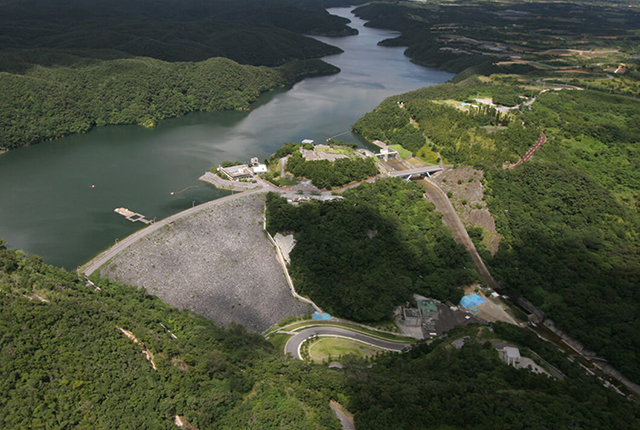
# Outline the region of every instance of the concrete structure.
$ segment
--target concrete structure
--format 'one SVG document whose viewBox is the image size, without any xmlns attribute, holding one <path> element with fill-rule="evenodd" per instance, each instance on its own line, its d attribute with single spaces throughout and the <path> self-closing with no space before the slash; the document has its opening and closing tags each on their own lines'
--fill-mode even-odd
<svg viewBox="0 0 640 430">
<path fill-rule="evenodd" d="M 421 311 L 424 318 L 431 320 L 437 319 L 439 315 L 437 304 L 435 300 L 424 297 L 414 293 L 414 299 L 416 300 L 418 307 Z"/>
<path fill-rule="evenodd" d="M 375 139 L 372 143 L 380 148 L 380 153 L 374 154 L 376 157 L 380 157 L 386 162 L 388 161 L 390 156 L 399 160 L 400 159 L 399 154 L 397 151 L 391 148 L 383 142 Z"/>
<path fill-rule="evenodd" d="M 314 140 L 310 139 L 305 139 L 300 142 L 303 144 L 311 144 L 313 145 L 315 143 Z"/>
<path fill-rule="evenodd" d="M 419 175 L 420 178 L 425 176 L 430 177 L 432 173 L 444 170 L 444 168 L 440 166 L 426 166 L 422 167 L 404 170 L 399 170 L 388 173 L 390 177 L 403 177 L 408 181 L 415 175 Z"/>
<path fill-rule="evenodd" d="M 338 159 L 343 158 L 349 158 L 347 155 L 339 153 L 331 152 L 330 150 L 326 151 L 307 150 L 300 147 L 300 151 L 303 157 L 307 161 L 314 161 L 327 160 L 332 162 Z M 322 148 L 319 144 L 316 148 Z M 323 146 L 327 149 L 329 147 Z"/>
<path fill-rule="evenodd" d="M 239 165 L 227 167 L 218 167 L 218 171 L 222 173 L 227 176 L 231 180 L 236 181 L 244 179 L 253 179 L 253 171 L 245 164 L 241 164 L 243 165 Z"/>
<path fill-rule="evenodd" d="M 122 208 L 117 208 L 113 211 L 123 216 L 128 220 L 132 222 L 136 222 L 137 221 L 141 222 L 145 224 L 150 224 L 154 221 L 146 219 L 144 215 L 134 212 L 126 208 L 120 207 Z"/>
<path fill-rule="evenodd" d="M 422 314 L 420 310 L 421 309 L 406 308 L 403 311 L 403 323 L 408 326 L 421 326 L 422 322 Z"/>
<path fill-rule="evenodd" d="M 232 181 L 227 179 L 222 178 L 216 174 L 211 172 L 205 172 L 205 174 L 200 177 L 199 180 L 209 183 L 213 185 L 217 188 L 222 189 L 237 191 L 244 191 L 258 188 L 259 186 L 257 183 L 247 182 Z"/>
<path fill-rule="evenodd" d="M 255 175 L 260 174 L 267 173 L 268 170 L 266 165 L 264 164 L 259 164 L 255 165 L 251 168 L 254 174 Z"/>
<path fill-rule="evenodd" d="M 514 367 L 519 367 L 517 366 L 521 359 L 520 353 L 519 349 L 515 347 L 505 346 L 499 352 L 500 357 L 505 363 Z"/>
<path fill-rule="evenodd" d="M 265 173 L 267 173 L 268 170 L 266 165 L 259 162 L 259 161 L 258 157 L 252 157 L 250 162 L 251 166 L 250 168 L 254 175 Z"/>
</svg>

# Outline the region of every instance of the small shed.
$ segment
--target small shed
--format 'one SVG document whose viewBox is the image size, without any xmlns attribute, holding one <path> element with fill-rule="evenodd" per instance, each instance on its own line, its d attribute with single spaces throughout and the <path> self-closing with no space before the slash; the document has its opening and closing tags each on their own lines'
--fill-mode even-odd
<svg viewBox="0 0 640 430">
<path fill-rule="evenodd" d="M 515 367 L 520 361 L 521 357 L 520 353 L 518 348 L 516 347 L 504 346 L 500 352 L 501 359 L 507 364 Z"/>
</svg>

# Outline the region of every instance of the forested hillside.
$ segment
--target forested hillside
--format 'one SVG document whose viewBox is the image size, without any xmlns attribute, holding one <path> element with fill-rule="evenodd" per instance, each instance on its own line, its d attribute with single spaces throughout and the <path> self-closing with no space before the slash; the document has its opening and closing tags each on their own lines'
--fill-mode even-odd
<svg viewBox="0 0 640 430">
<path fill-rule="evenodd" d="M 0 428 L 69 428 L 92 429 L 134 428 L 174 429 L 177 416 L 187 428 L 210 429 L 341 429 L 328 400 L 337 400 L 355 415 L 356 428 L 379 429 L 449 428 L 454 429 L 523 429 L 536 428 L 633 429 L 639 426 L 640 412 L 637 405 L 608 389 L 531 332 L 509 325 L 493 325 L 493 333 L 485 328 L 463 327 L 429 345 L 422 344 L 405 354 L 388 353 L 370 360 L 341 357 L 346 369 L 339 371 L 283 357 L 271 344 L 235 325 L 226 330 L 192 313 L 171 308 L 143 290 L 95 278 L 99 291 L 77 280 L 77 275 L 45 264 L 39 257 L 0 247 L 0 389 Z M 563 381 L 506 366 L 488 340 L 506 340 L 520 347 L 527 357 L 531 348 L 565 375 Z M 461 350 L 453 348 L 449 343 L 460 336 L 470 336 Z"/>
<path fill-rule="evenodd" d="M 492 324 L 493 333 L 484 328 L 459 328 L 449 333 L 449 337 L 437 340 L 431 345 L 421 345 L 408 353 L 400 355 L 390 354 L 377 360 L 375 365 L 366 370 L 361 366 L 355 365 L 346 369 L 348 391 L 351 395 L 350 408 L 354 414 L 356 427 L 374 430 L 399 429 L 470 429 L 475 430 L 498 429 L 633 429 L 640 426 L 640 410 L 637 405 L 608 389 L 604 389 L 596 379 L 584 373 L 578 365 L 570 362 L 555 349 L 531 332 L 505 323 Z M 564 381 L 507 366 L 500 361 L 497 351 L 489 340 L 502 339 L 517 344 L 524 355 L 531 356 L 530 349 L 536 352 L 565 375 Z M 469 336 L 461 350 L 451 347 L 451 341 L 462 336 Z"/>
<path fill-rule="evenodd" d="M 179 116 L 195 111 L 211 111 L 247 108 L 263 92 L 294 83 L 299 77 L 336 73 L 338 69 L 319 60 L 294 62 L 275 68 L 240 65 L 228 59 L 216 58 L 196 63 L 169 63 L 149 58 L 133 58 L 105 61 L 89 60 L 82 66 L 60 67 L 34 67 L 22 74 L 0 73 L 0 135 L 1 145 L 8 149 L 64 136 L 73 133 L 85 133 L 95 126 L 114 124 L 137 124 L 150 127 L 163 118 Z"/>
<path fill-rule="evenodd" d="M 503 240 L 499 252 L 487 262 L 497 280 L 526 297 L 543 310 L 560 328 L 577 338 L 636 382 L 640 381 L 640 301 L 640 243 L 637 236 L 640 229 L 640 155 L 637 146 L 640 141 L 640 79 L 637 41 L 640 34 L 637 8 L 589 4 L 515 3 L 497 4 L 465 2 L 461 7 L 414 4 L 370 4 L 356 10 L 373 25 L 401 30 L 402 36 L 384 43 L 409 46 L 405 53 L 420 62 L 461 72 L 449 83 L 391 97 L 353 126 L 368 140 L 378 139 L 404 146 L 426 161 L 468 165 L 485 170 L 485 197 Z M 545 143 L 530 160 L 512 170 L 504 170 L 524 156 L 540 137 Z"/>
<path fill-rule="evenodd" d="M 480 81 L 475 75 L 460 82 L 427 87 L 408 93 L 388 98 L 372 112 L 366 114 L 353 126 L 354 130 L 370 141 L 378 139 L 391 144 L 398 144 L 418 155 L 428 159 L 430 154 L 437 153 L 450 162 L 463 163 L 480 167 L 491 167 L 500 166 L 505 162 L 515 162 L 533 145 L 540 133 L 536 123 L 531 123 L 527 128 L 522 128 L 522 119 L 518 123 L 514 114 L 499 112 L 495 106 L 477 104 L 476 98 L 489 98 L 497 105 L 513 106 L 525 101 L 519 97 L 527 92 L 515 85 Z M 398 98 L 403 102 L 401 107 L 397 102 Z"/>
<path fill-rule="evenodd" d="M 270 232 L 293 232 L 297 243 L 291 254 L 290 272 L 297 289 L 332 314 L 359 321 L 374 321 L 389 320 L 395 307 L 411 300 L 413 292 L 457 303 L 463 292 L 457 287 L 474 281 L 476 277 L 465 249 L 456 243 L 431 204 L 424 199 L 420 186 L 398 179 L 385 179 L 371 184 L 365 183 L 344 192 L 344 199 L 325 203 L 311 202 L 295 207 L 271 193 L 267 201 L 267 227 Z"/>
<path fill-rule="evenodd" d="M 75 274 L 43 264 L 40 258 L 0 247 L 0 410 L 0 428 L 63 428 L 108 429 L 122 428 L 173 429 L 176 414 L 199 429 L 280 428 L 303 429 L 339 429 L 340 425 L 329 407 L 329 398 L 337 398 L 341 382 L 323 367 L 308 365 L 285 358 L 260 336 L 249 334 L 240 325 L 225 330 L 194 314 L 174 309 L 141 290 L 105 281 L 95 281 L 102 290 L 96 291 L 79 282 Z"/>
<path fill-rule="evenodd" d="M 344 6 L 363 3 L 362 0 L 272 0 L 267 2 L 259 0 L 247 0 L 240 2 L 229 0 L 90 0 L 85 1 L 77 0 L 2 0 L 0 4 L 3 11 L 2 19 L 13 22 L 25 20 L 22 24 L 33 25 L 27 20 L 67 21 L 76 24 L 81 21 L 109 18 L 112 24 L 121 21 L 126 24 L 127 20 L 140 19 L 140 22 L 157 20 L 176 21 L 185 23 L 199 21 L 213 20 L 245 24 L 249 27 L 275 27 L 306 34 L 343 35 L 354 34 L 355 30 L 348 27 L 348 20 L 332 15 L 325 11 L 326 7 Z M 37 33 L 29 37 L 38 37 Z M 68 34 L 71 32 L 60 29 Z"/>
<path fill-rule="evenodd" d="M 485 169 L 486 198 L 500 234 L 505 238 L 499 251 L 488 263 L 495 278 L 522 294 L 543 310 L 564 330 L 585 342 L 587 347 L 608 358 L 613 365 L 635 380 L 640 380 L 640 348 L 638 308 L 640 290 L 639 193 L 638 169 L 640 157 L 636 147 L 640 139 L 636 123 L 640 114 L 640 102 L 626 97 L 604 94 L 598 91 L 566 89 L 541 93 L 534 103 L 503 115 L 489 107 L 475 108 L 477 97 L 496 97 L 501 87 L 471 77 L 461 82 L 426 88 L 400 96 L 406 107 L 402 110 L 392 97 L 360 120 L 354 128 L 368 138 L 403 144 L 425 159 L 436 152 L 449 162 L 469 165 Z M 513 164 L 534 144 L 542 131 L 548 139 L 532 160 L 512 170 L 502 170 L 502 163 Z M 506 85 L 504 93 L 517 91 L 517 87 Z M 461 107 L 466 100 L 470 107 Z M 418 127 L 409 123 L 412 118 Z"/>
<path fill-rule="evenodd" d="M 22 73 L 34 64 L 49 65 L 66 65 L 71 58 L 63 54 L 78 55 L 91 58 L 108 56 L 117 58 L 138 57 L 149 57 L 169 62 L 184 61 L 198 62 L 214 57 L 225 57 L 242 64 L 277 66 L 293 60 L 316 58 L 341 52 L 340 49 L 290 31 L 272 27 L 251 26 L 238 23 L 216 20 L 183 22 L 171 20 L 133 18 L 119 19 L 109 17 L 77 22 L 53 21 L 4 22 L 1 30 L 3 37 L 0 41 L 0 52 L 2 56 L 1 71 Z"/>
<path fill-rule="evenodd" d="M 149 2 L 144 0 L 120 1 L 64 2 L 57 0 L 39 0 L 34 2 L 18 1 L 0 3 L 0 115 L 1 121 L 0 150 L 13 148 L 88 130 L 95 126 L 113 124 L 136 124 L 151 126 L 161 119 L 191 112 L 247 108 L 262 92 L 293 83 L 305 77 L 335 73 L 340 70 L 317 59 L 326 55 L 340 53 L 340 49 L 304 36 L 300 33 L 335 35 L 353 34 L 345 19 L 331 15 L 320 7 L 309 2 L 280 1 L 266 4 L 256 1 L 238 3 L 228 0 L 211 2 L 199 0 Z M 244 65 L 274 67 L 270 69 L 243 66 L 215 57 L 223 57 Z"/>
<path fill-rule="evenodd" d="M 468 326 L 430 345 L 422 344 L 406 354 L 385 353 L 374 361 L 343 357 L 344 371 L 282 357 L 269 343 L 237 326 L 225 329 L 186 311 L 177 311 L 141 290 L 98 279 L 99 292 L 78 281 L 75 274 L 43 264 L 39 258 L 0 246 L 0 390 L 0 428 L 68 428 L 91 429 L 137 428 L 174 429 L 177 415 L 186 428 L 211 429 L 341 429 L 339 422 L 329 407 L 329 399 L 337 400 L 355 415 L 356 428 L 376 429 L 449 428 L 453 429 L 532 428 L 635 429 L 639 424 L 640 412 L 637 405 L 606 388 L 530 332 L 512 326 L 496 325 L 493 332 Z M 529 347 L 565 374 L 564 382 L 502 364 L 494 348 L 484 341 L 502 338 L 519 346 L 526 355 Z M 452 339 L 462 336 L 470 337 L 460 351 L 448 345 Z"/>
</svg>

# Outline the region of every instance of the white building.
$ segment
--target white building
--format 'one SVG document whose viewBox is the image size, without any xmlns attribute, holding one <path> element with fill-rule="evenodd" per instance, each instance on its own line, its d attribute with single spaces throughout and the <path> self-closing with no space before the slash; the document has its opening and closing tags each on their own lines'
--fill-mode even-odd
<svg viewBox="0 0 640 430">
<path fill-rule="evenodd" d="M 500 358 L 507 364 L 512 366 L 517 367 L 517 364 L 521 361 L 521 356 L 518 348 L 506 346 L 499 351 Z"/>
<path fill-rule="evenodd" d="M 257 164 L 252 167 L 253 173 L 257 175 L 258 174 L 267 173 L 268 170 L 266 165 L 264 164 Z"/>
<path fill-rule="evenodd" d="M 253 177 L 253 173 L 246 164 L 242 164 L 244 165 L 239 165 L 227 167 L 219 167 L 218 170 L 227 176 L 231 180 L 236 180 L 234 181 L 245 179 L 250 179 Z"/>
</svg>

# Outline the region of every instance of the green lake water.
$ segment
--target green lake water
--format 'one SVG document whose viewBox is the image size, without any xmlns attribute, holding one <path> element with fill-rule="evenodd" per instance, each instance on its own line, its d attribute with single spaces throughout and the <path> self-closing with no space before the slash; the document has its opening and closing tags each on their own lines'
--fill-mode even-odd
<svg viewBox="0 0 640 430">
<path fill-rule="evenodd" d="M 393 32 L 367 28 L 344 7 L 330 10 L 334 14 L 349 17 L 361 33 L 356 36 L 319 39 L 342 48 L 346 52 L 324 59 L 343 70 L 337 75 L 307 79 L 289 88 L 264 94 L 250 111 L 195 113 L 183 117 L 164 120 L 151 130 L 136 126 L 113 126 L 97 128 L 84 135 L 76 135 L 0 154 L 0 236 L 12 247 L 41 255 L 46 262 L 73 269 L 122 238 L 143 227 L 142 223 L 132 223 L 113 212 L 116 207 L 126 207 L 147 217 L 160 219 L 190 207 L 229 194 L 197 181 L 203 172 L 225 160 L 247 160 L 254 156 L 265 159 L 284 143 L 308 138 L 321 141 L 350 129 L 351 125 L 365 113 L 372 110 L 386 97 L 422 87 L 445 82 L 454 76 L 450 73 L 414 65 L 403 54 L 403 48 L 386 48 L 377 46 L 378 41 L 395 36 Z M 348 141 L 360 141 L 357 136 L 348 133 L 337 139 Z"/>
</svg>

